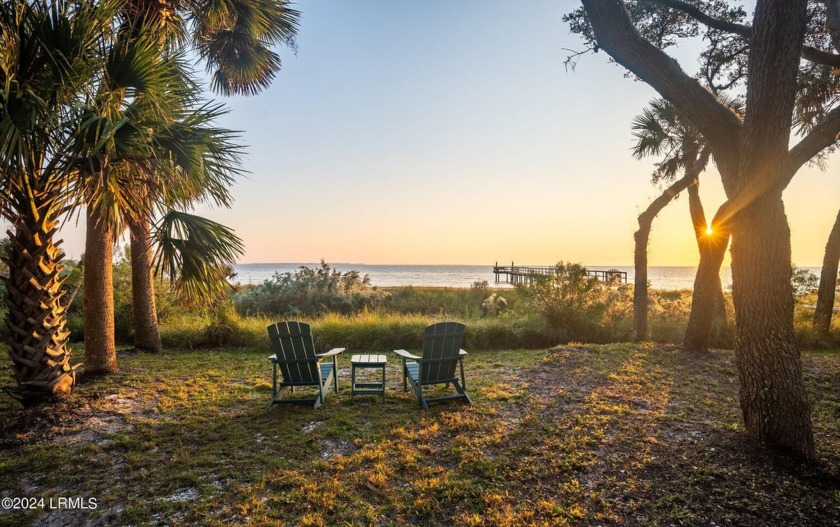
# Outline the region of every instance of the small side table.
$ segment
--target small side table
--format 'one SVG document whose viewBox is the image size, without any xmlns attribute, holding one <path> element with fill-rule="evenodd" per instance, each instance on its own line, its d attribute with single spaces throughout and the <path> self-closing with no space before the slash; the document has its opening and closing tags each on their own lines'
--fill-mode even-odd
<svg viewBox="0 0 840 527">
<path fill-rule="evenodd" d="M 354 395 L 381 395 L 383 402 L 385 401 L 385 368 L 387 363 L 387 359 L 385 355 L 353 355 L 351 358 L 351 401 Z M 356 382 L 356 369 L 381 369 L 381 382 Z"/>
</svg>

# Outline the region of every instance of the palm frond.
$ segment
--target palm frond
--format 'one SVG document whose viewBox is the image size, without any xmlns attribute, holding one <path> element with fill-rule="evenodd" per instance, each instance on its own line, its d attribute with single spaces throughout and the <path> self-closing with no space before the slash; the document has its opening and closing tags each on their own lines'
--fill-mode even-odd
<svg viewBox="0 0 840 527">
<path fill-rule="evenodd" d="M 220 104 L 207 104 L 189 113 L 160 132 L 156 139 L 159 160 L 169 159 L 172 164 L 162 166 L 162 176 L 166 178 L 164 189 L 164 204 L 186 206 L 193 201 L 201 201 L 221 206 L 229 206 L 231 200 L 229 189 L 236 177 L 242 173 L 241 158 L 244 147 L 237 142 L 239 133 L 216 127 L 212 124 L 228 110 Z"/>
<path fill-rule="evenodd" d="M 159 276 L 168 275 L 173 290 L 186 301 L 192 303 L 207 304 L 225 295 L 232 288 L 226 279 L 228 269 L 244 251 L 243 242 L 232 230 L 220 224 L 198 216 L 174 210 L 164 216 L 156 227 L 153 236 L 157 249 L 154 258 L 155 273 Z"/>
<path fill-rule="evenodd" d="M 213 91 L 226 95 L 238 94 L 253 95 L 268 87 L 281 66 L 280 57 L 270 48 L 281 43 L 294 49 L 300 14 L 285 0 L 195 0 L 190 3 L 194 45 L 206 63 L 208 72 L 213 72 L 211 84 Z"/>
<path fill-rule="evenodd" d="M 654 99 L 643 109 L 642 113 L 634 118 L 631 124 L 632 135 L 637 139 L 632 149 L 632 155 L 638 159 L 650 156 L 658 156 L 662 159 L 656 163 L 652 181 L 671 180 L 688 163 L 692 163 L 704 141 L 698 131 L 690 124 L 681 119 L 673 105 L 663 99 Z"/>
</svg>

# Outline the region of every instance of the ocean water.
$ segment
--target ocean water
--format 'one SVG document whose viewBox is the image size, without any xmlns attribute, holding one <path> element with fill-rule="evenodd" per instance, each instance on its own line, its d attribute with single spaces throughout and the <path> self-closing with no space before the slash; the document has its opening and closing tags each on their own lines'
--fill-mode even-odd
<svg viewBox="0 0 840 527">
<path fill-rule="evenodd" d="M 341 272 L 356 270 L 369 276 L 373 285 L 386 287 L 395 286 L 425 286 L 468 287 L 475 281 L 485 280 L 492 286 L 506 287 L 504 283 L 496 284 L 492 265 L 379 265 L 345 264 L 329 264 Z M 651 266 L 648 270 L 648 278 L 653 288 L 664 290 L 692 289 L 696 267 L 686 266 Z M 234 280 L 244 284 L 258 284 L 272 277 L 274 273 L 295 272 L 300 266 L 319 267 L 319 263 L 254 263 L 235 265 L 237 275 Z M 635 279 L 634 267 L 618 266 L 590 266 L 590 270 L 603 270 L 616 269 L 628 272 L 628 281 L 632 283 Z M 727 266 L 721 269 L 721 278 L 725 290 L 731 286 L 731 272 Z M 820 268 L 806 268 L 818 275 Z"/>
</svg>

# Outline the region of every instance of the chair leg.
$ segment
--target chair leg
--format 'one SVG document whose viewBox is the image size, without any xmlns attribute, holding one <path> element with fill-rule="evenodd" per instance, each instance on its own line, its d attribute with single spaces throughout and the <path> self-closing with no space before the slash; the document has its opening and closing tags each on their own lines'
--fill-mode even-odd
<svg viewBox="0 0 840 527">
<path fill-rule="evenodd" d="M 337 395 L 339 393 L 338 380 L 338 376 L 337 363 L 336 356 L 333 356 L 333 368 L 334 386 L 334 390 Z"/>
<path fill-rule="evenodd" d="M 422 386 L 419 381 L 415 381 L 414 379 L 411 379 L 411 384 L 416 396 L 418 400 L 418 404 L 420 408 L 425 410 L 429 410 L 428 404 L 425 399 L 423 395 L 423 391 Z"/>
<path fill-rule="evenodd" d="M 272 397 L 271 401 L 269 403 L 266 411 L 269 411 L 272 407 L 272 406 L 276 404 L 280 404 L 281 401 L 280 396 L 284 388 L 280 387 L 282 388 L 277 389 Z"/>
<path fill-rule="evenodd" d="M 457 391 L 464 399 L 467 404 L 472 404 L 472 402 L 463 386 L 462 387 L 456 378 L 456 380 L 452 382 Z"/>
<path fill-rule="evenodd" d="M 423 395 L 422 386 L 418 384 L 417 387 L 417 394 L 420 408 L 424 410 L 429 411 L 429 407 L 427 402 L 424 396 Z"/>
<path fill-rule="evenodd" d="M 272 383 L 272 392 L 271 399 L 267 407 L 267 411 L 271 409 L 271 408 L 276 402 L 278 394 L 277 381 L 277 364 L 275 363 L 273 364 Z"/>
<path fill-rule="evenodd" d="M 319 393 L 315 400 L 313 405 L 313 409 L 316 409 L 323 403 L 324 399 L 324 385 L 322 381 L 319 385 Z"/>
</svg>

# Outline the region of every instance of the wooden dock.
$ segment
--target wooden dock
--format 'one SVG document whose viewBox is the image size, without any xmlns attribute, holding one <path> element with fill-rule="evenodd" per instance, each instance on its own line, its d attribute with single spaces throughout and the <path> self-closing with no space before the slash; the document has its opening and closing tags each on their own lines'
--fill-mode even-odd
<svg viewBox="0 0 840 527">
<path fill-rule="evenodd" d="M 556 273 L 556 266 L 516 266 L 512 261 L 510 266 L 499 266 L 497 261 L 493 269 L 496 283 L 504 282 L 516 285 L 525 285 L 530 283 L 543 277 L 552 275 Z M 616 269 L 608 270 L 587 270 L 587 275 L 605 283 L 616 281 L 620 283 L 627 283 L 627 272 Z"/>
</svg>

